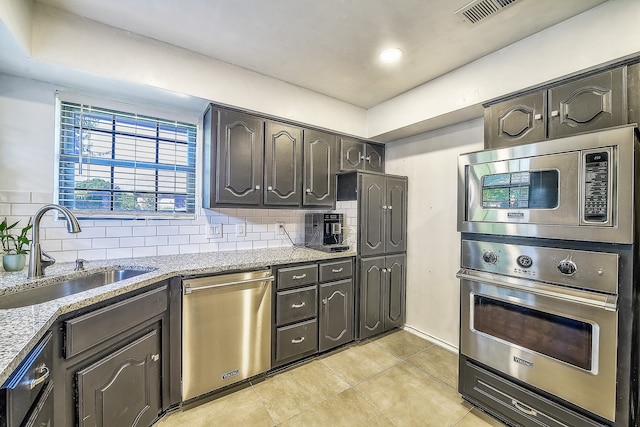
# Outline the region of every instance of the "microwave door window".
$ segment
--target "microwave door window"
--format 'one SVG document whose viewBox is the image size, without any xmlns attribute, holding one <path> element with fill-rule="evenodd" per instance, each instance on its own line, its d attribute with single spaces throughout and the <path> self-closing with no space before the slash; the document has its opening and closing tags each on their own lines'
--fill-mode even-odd
<svg viewBox="0 0 640 427">
<path fill-rule="evenodd" d="M 533 171 L 517 172 L 486 175 L 482 177 L 482 208 L 487 209 L 553 209 L 558 206 L 559 184 L 559 175 L 557 170 L 548 170 L 544 171 Z"/>
</svg>

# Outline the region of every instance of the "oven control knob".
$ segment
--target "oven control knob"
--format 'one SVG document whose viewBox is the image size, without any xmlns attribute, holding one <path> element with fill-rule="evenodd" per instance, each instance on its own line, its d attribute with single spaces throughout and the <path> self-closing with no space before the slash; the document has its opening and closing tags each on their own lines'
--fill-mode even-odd
<svg viewBox="0 0 640 427">
<path fill-rule="evenodd" d="M 532 266 L 533 262 L 532 258 L 526 255 L 519 255 L 516 260 L 518 265 L 523 268 L 528 268 Z"/>
<path fill-rule="evenodd" d="M 568 276 L 575 274 L 577 270 L 577 266 L 576 265 L 573 261 L 569 260 L 563 260 L 558 263 L 557 267 L 560 272 L 565 275 L 570 275 Z"/>
<path fill-rule="evenodd" d="M 497 255 L 492 251 L 487 251 L 483 252 L 482 257 L 485 263 L 491 264 L 495 264 L 497 261 Z"/>
</svg>

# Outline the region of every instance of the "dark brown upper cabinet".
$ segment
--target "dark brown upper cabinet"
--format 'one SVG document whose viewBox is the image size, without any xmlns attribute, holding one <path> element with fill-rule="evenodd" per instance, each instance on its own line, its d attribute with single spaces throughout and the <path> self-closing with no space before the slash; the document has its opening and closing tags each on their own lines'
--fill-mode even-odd
<svg viewBox="0 0 640 427">
<path fill-rule="evenodd" d="M 351 138 L 343 137 L 340 140 L 340 171 L 351 171 L 356 170 L 377 172 L 384 173 L 384 146 L 370 143 Z"/>
<path fill-rule="evenodd" d="M 335 207 L 336 195 L 337 149 L 337 141 L 335 135 L 313 130 L 304 130 L 304 159 L 303 186 L 304 190 L 303 201 L 303 206 L 316 207 L 326 207 L 331 208 Z"/>
<path fill-rule="evenodd" d="M 554 138 L 626 124 L 628 120 L 627 111 L 627 67 L 619 67 L 550 87 L 542 90 L 495 103 L 485 104 L 485 148 L 499 148 L 539 141 L 549 138 Z"/>
</svg>

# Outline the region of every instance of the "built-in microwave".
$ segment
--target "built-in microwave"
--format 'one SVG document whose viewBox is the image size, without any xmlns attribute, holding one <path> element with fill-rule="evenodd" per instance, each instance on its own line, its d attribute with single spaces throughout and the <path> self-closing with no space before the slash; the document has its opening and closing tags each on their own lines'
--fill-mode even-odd
<svg viewBox="0 0 640 427">
<path fill-rule="evenodd" d="M 557 239 L 597 241 L 615 243 L 633 243 L 633 196 L 635 180 L 634 161 L 636 140 L 635 125 L 617 127 L 602 131 L 505 148 L 464 154 L 459 157 L 459 170 L 458 231 L 463 232 Z"/>
</svg>

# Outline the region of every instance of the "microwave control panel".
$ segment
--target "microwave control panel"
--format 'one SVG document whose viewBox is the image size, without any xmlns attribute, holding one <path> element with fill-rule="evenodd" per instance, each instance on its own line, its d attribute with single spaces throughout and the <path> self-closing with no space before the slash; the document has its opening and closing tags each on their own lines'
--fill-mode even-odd
<svg viewBox="0 0 640 427">
<path fill-rule="evenodd" d="M 609 151 L 599 151 L 597 152 L 589 152 L 584 154 L 584 193 L 583 220 L 587 222 L 594 222 L 603 223 L 608 221 L 609 215 L 610 167 L 610 155 Z"/>
</svg>

